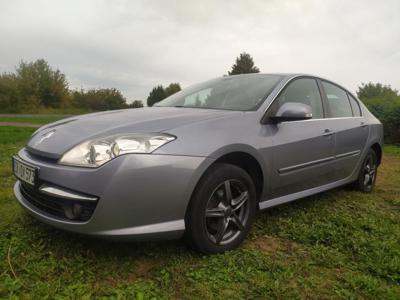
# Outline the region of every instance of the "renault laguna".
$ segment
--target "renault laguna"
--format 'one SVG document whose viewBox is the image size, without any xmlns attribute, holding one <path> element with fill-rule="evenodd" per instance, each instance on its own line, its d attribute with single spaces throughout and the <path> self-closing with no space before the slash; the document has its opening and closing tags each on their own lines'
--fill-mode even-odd
<svg viewBox="0 0 400 300">
<path fill-rule="evenodd" d="M 13 157 L 13 171 L 17 179 L 14 190 L 17 200 L 31 215 L 48 224 L 66 230 L 98 237 L 127 240 L 171 239 L 185 237 L 195 249 L 204 253 L 217 253 L 236 248 L 246 237 L 257 211 L 348 184 L 366 193 L 373 189 L 382 154 L 383 137 L 381 124 L 354 95 L 340 85 L 318 77 L 300 74 L 249 74 L 218 78 L 185 89 L 150 107 L 103 112 L 71 117 L 42 127 L 33 134 L 26 146 Z"/>
</svg>

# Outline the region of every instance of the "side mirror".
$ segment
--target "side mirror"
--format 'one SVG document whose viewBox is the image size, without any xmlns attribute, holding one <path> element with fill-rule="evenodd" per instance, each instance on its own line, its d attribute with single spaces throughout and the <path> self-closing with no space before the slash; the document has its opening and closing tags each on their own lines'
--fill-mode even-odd
<svg viewBox="0 0 400 300">
<path fill-rule="evenodd" d="M 287 102 L 289 103 L 284 103 L 279 109 L 275 115 L 276 116 L 271 116 L 270 118 L 273 122 L 277 123 L 285 121 L 294 121 L 311 119 L 312 117 L 312 108 L 308 105 L 302 103 L 294 102 Z"/>
</svg>

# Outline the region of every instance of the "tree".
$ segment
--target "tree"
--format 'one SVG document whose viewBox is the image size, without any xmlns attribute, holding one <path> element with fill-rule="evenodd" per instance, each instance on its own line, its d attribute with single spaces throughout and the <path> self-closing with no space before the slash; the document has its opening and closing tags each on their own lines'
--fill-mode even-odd
<svg viewBox="0 0 400 300">
<path fill-rule="evenodd" d="M 87 110 L 92 111 L 112 110 L 126 108 L 128 107 L 125 97 L 121 93 L 120 91 L 114 88 L 104 88 L 102 89 L 91 89 L 87 91 L 83 90 L 78 90 L 73 92 L 73 96 L 74 106 L 79 108 L 83 108 Z"/>
<path fill-rule="evenodd" d="M 358 98 L 362 100 L 376 98 L 389 98 L 398 96 L 398 91 L 394 89 L 391 88 L 390 85 L 383 85 L 380 83 L 375 83 L 369 82 L 368 84 L 362 83 L 358 88 L 357 94 Z"/>
<path fill-rule="evenodd" d="M 140 100 L 134 100 L 133 102 L 129 104 L 129 107 L 132 108 L 139 108 L 143 107 L 143 102 Z"/>
<path fill-rule="evenodd" d="M 181 90 L 180 84 L 178 83 L 171 83 L 165 88 L 161 85 L 159 85 L 153 88 L 150 93 L 147 99 L 147 106 L 152 106 L 156 103 L 172 95 Z"/>
<path fill-rule="evenodd" d="M 258 73 L 260 72 L 259 68 L 254 65 L 254 63 L 253 59 L 250 54 L 249 54 L 245 52 L 241 53 L 239 57 L 236 58 L 236 63 L 232 66 L 232 70 L 227 74 L 232 75 L 241 74 L 254 73 Z"/>
<path fill-rule="evenodd" d="M 170 83 L 170 85 L 169 86 L 165 88 L 165 93 L 166 97 L 168 97 L 175 93 L 180 91 L 181 89 L 180 84 L 178 83 Z"/>
<path fill-rule="evenodd" d="M 385 141 L 391 143 L 400 143 L 400 96 L 397 90 L 392 89 L 389 85 L 384 85 L 380 83 L 371 83 L 363 84 L 358 88 L 357 95 L 374 115 L 382 122 L 384 129 Z"/>
<path fill-rule="evenodd" d="M 147 105 L 151 107 L 152 106 L 156 103 L 166 98 L 166 94 L 164 89 L 162 85 L 158 85 L 152 89 L 147 99 Z"/>
<path fill-rule="evenodd" d="M 34 62 L 28 63 L 22 61 L 16 69 L 16 73 L 18 84 L 18 89 L 23 97 L 22 102 L 25 102 L 26 106 L 29 106 L 33 103 L 28 99 L 36 99 L 37 104 L 47 107 L 60 107 L 65 102 L 69 92 L 68 84 L 64 74 L 63 74 L 58 70 L 53 70 L 46 61 L 42 59 L 39 59 Z"/>
<path fill-rule="evenodd" d="M 18 112 L 20 108 L 20 100 L 21 98 L 18 91 L 17 80 L 15 74 L 4 73 L 0 75 L 0 112 L 4 113 L 9 112 Z"/>
</svg>

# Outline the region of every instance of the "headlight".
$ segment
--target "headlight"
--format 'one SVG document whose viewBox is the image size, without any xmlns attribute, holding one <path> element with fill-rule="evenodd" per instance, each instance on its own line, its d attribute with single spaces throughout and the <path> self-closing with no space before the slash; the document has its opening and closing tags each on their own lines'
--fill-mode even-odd
<svg viewBox="0 0 400 300">
<path fill-rule="evenodd" d="M 59 162 L 60 164 L 87 167 L 98 167 L 110 160 L 121 155 L 131 153 L 150 153 L 165 144 L 175 139 L 175 137 L 167 134 L 124 134 L 122 135 L 115 135 L 103 138 L 98 138 L 81 143 L 70 150 L 63 155 Z"/>
</svg>

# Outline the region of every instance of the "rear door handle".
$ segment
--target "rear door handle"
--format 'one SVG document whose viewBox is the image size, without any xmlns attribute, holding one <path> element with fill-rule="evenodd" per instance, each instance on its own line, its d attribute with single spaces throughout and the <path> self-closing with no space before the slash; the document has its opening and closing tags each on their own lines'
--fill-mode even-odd
<svg viewBox="0 0 400 300">
<path fill-rule="evenodd" d="M 368 125 L 364 123 L 366 122 L 361 122 L 360 125 L 360 127 L 365 127 Z"/>
<path fill-rule="evenodd" d="M 330 136 L 334 134 L 334 131 L 332 131 L 329 129 L 325 129 L 323 135 L 324 136 Z"/>
</svg>

